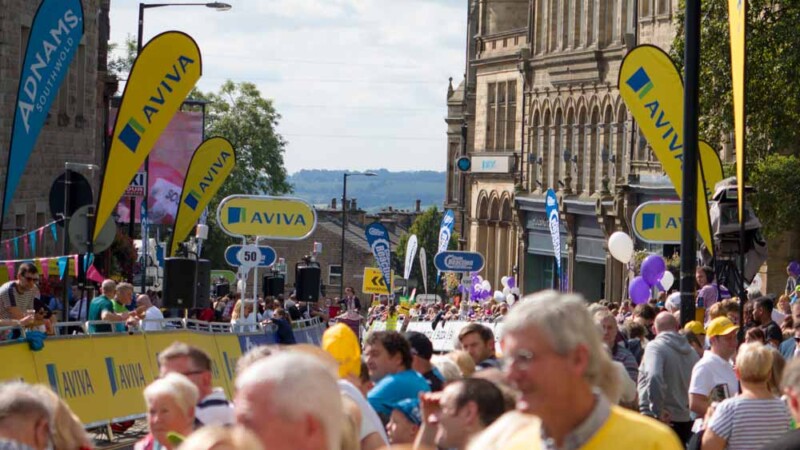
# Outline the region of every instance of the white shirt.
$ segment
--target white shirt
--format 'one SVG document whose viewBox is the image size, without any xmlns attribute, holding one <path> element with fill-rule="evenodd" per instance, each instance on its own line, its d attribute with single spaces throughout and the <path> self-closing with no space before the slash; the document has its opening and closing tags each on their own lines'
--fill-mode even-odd
<svg viewBox="0 0 800 450">
<path fill-rule="evenodd" d="M 359 434 L 359 442 L 371 434 L 377 432 L 380 436 L 386 446 L 389 447 L 389 440 L 384 427 L 380 419 L 375 411 L 360 391 L 351 382 L 344 380 L 338 380 L 338 385 L 341 393 L 355 402 L 358 406 L 362 416 L 361 428 Z"/>
<path fill-rule="evenodd" d="M 227 399 L 223 388 L 214 388 L 211 394 L 201 400 L 198 404 L 195 411 L 196 420 L 203 425 L 231 425 L 235 422 L 233 406 Z"/>
<path fill-rule="evenodd" d="M 708 397 L 710 403 L 714 401 L 719 401 L 736 396 L 739 391 L 739 384 L 732 366 L 729 361 L 727 361 L 710 351 L 706 351 L 703 356 L 693 368 L 692 373 L 689 390 L 689 394 L 696 394 Z M 702 424 L 702 418 L 698 418 L 695 423 L 694 427 L 697 428 Z"/>
<path fill-rule="evenodd" d="M 158 331 L 162 330 L 162 323 L 158 322 L 146 322 L 152 320 L 163 320 L 164 318 L 163 314 L 156 306 L 151 306 L 146 310 L 144 320 L 145 320 L 142 324 L 142 329 L 146 331 Z"/>
</svg>

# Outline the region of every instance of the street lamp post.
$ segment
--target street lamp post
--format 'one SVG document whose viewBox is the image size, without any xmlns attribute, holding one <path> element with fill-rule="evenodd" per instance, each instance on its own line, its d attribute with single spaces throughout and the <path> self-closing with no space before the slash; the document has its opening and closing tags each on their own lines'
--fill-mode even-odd
<svg viewBox="0 0 800 450">
<path fill-rule="evenodd" d="M 214 9 L 218 11 L 228 11 L 233 7 L 229 4 L 220 2 L 208 2 L 204 3 L 155 3 L 149 4 L 143 3 L 139 3 L 137 35 L 137 56 L 142 51 L 143 45 L 143 35 L 144 13 L 145 9 L 174 6 L 203 6 Z M 143 232 L 142 249 L 143 275 L 141 281 L 141 292 L 143 295 L 146 291 L 148 245 L 149 247 L 149 238 Z M 144 166 L 145 178 L 144 189 L 144 193 L 142 202 L 145 212 L 147 212 L 149 197 L 149 155 L 145 159 Z M 131 231 L 133 228 L 133 224 L 135 220 L 135 204 L 132 198 L 131 203 L 130 211 Z M 144 223 L 142 223 L 143 228 L 144 230 Z"/>
<path fill-rule="evenodd" d="M 347 223 L 347 180 L 348 176 L 368 176 L 373 177 L 378 175 L 372 172 L 354 173 L 348 173 L 344 172 L 343 177 L 342 213 L 342 230 L 341 241 L 340 264 L 340 299 L 344 298 L 345 271 L 344 264 L 345 242 L 345 234 Z"/>
</svg>

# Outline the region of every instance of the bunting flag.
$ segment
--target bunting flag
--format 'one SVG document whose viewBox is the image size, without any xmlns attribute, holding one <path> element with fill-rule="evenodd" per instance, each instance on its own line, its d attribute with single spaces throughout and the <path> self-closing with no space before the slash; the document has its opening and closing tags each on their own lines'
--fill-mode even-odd
<svg viewBox="0 0 800 450">
<path fill-rule="evenodd" d="M 57 232 L 56 223 L 54 222 L 50 224 L 50 229 L 53 236 L 54 242 L 58 242 L 57 236 Z"/>
<path fill-rule="evenodd" d="M 87 272 L 90 265 L 92 265 L 94 258 L 94 254 L 92 253 L 88 253 L 84 256 L 83 260 L 84 272 Z"/>
<path fill-rule="evenodd" d="M 23 254 L 26 258 L 28 256 L 29 240 L 28 235 L 26 234 L 24 235 L 23 236 Z"/>
<path fill-rule="evenodd" d="M 15 263 L 12 261 L 7 261 L 6 263 L 6 267 L 8 272 L 8 276 L 9 280 L 13 280 L 16 278 L 15 269 Z"/>
<path fill-rule="evenodd" d="M 67 267 L 68 257 L 66 256 L 62 256 L 58 258 L 59 277 L 60 279 L 64 279 L 65 274 Z"/>
<path fill-rule="evenodd" d="M 38 235 L 38 241 L 44 243 L 44 227 L 37 229 Z"/>
<path fill-rule="evenodd" d="M 90 265 L 86 271 L 86 278 L 97 283 L 102 283 L 105 279 L 105 277 L 92 265 Z"/>
<path fill-rule="evenodd" d="M 28 235 L 28 241 L 31 248 L 31 255 L 34 256 L 36 255 L 36 231 L 31 231 Z"/>
<path fill-rule="evenodd" d="M 49 278 L 49 258 L 43 258 L 39 261 L 41 261 L 41 271 L 42 275 L 45 279 Z"/>
<path fill-rule="evenodd" d="M 76 275 L 80 273 L 80 269 L 79 271 L 80 266 L 79 262 L 80 258 L 79 255 L 75 254 L 77 255 L 73 255 L 74 271 L 74 272 Z"/>
<path fill-rule="evenodd" d="M 15 238 L 13 239 L 14 253 L 14 258 L 16 258 L 19 256 L 18 239 L 19 238 Z"/>
<path fill-rule="evenodd" d="M 6 259 L 10 259 L 12 258 L 11 251 L 11 245 L 10 241 L 6 241 L 5 243 Z"/>
</svg>

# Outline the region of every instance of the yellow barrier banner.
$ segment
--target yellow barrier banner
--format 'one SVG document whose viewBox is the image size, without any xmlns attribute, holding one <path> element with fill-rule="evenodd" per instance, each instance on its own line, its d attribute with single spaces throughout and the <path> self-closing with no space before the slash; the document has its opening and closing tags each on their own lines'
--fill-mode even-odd
<svg viewBox="0 0 800 450">
<path fill-rule="evenodd" d="M 745 128 L 745 89 L 746 67 L 746 18 L 747 4 L 746 0 L 728 0 L 731 53 L 732 82 L 733 94 L 737 177 L 738 201 L 738 216 L 740 224 L 744 217 L 743 211 L 744 205 L 744 187 L 745 143 L 746 139 Z"/>
<path fill-rule="evenodd" d="M 682 80 L 674 64 L 666 53 L 659 48 L 651 45 L 640 45 L 626 55 L 620 69 L 618 84 L 621 96 L 637 123 L 674 187 L 678 196 L 683 197 L 682 175 L 683 155 L 683 89 Z M 713 245 L 707 199 L 702 179 L 698 177 L 697 192 L 697 229 L 708 250 L 713 254 Z M 703 173 L 702 168 L 698 166 L 698 173 Z"/>
<path fill-rule="evenodd" d="M 233 394 L 235 385 L 236 367 L 239 359 L 242 355 L 241 345 L 238 336 L 234 334 L 215 334 L 214 339 L 217 345 L 218 357 L 222 364 L 222 374 L 229 386 L 229 396 Z"/>
<path fill-rule="evenodd" d="M 186 339 L 182 341 L 202 349 L 210 356 L 212 364 L 212 377 L 214 386 L 223 388 L 230 399 L 233 391 L 229 385 L 227 377 L 225 376 L 224 365 L 217 347 L 214 335 L 202 333 L 193 332 L 187 334 Z"/>
<path fill-rule="evenodd" d="M 0 381 L 9 381 L 13 380 L 22 381 L 29 383 L 38 383 L 38 378 L 34 363 L 33 353 L 29 348 L 28 343 L 20 343 L 10 344 L 0 345 L 0 361 L 4 361 L 0 366 Z"/>
<path fill-rule="evenodd" d="M 205 141 L 195 150 L 188 168 L 182 191 L 181 198 L 176 216 L 174 229 L 168 249 L 168 256 L 173 256 L 178 246 L 186 237 L 194 226 L 203 211 L 227 178 L 235 166 L 235 152 L 230 142 L 226 139 L 219 137 L 214 137 Z"/>
<path fill-rule="evenodd" d="M 148 355 L 155 373 L 159 373 L 158 354 L 173 343 L 177 341 L 192 345 L 200 348 L 207 352 L 210 356 L 212 361 L 212 379 L 214 386 L 224 388 L 230 396 L 227 381 L 220 369 L 222 366 L 213 335 L 208 335 L 185 331 L 177 332 L 151 333 L 145 334 L 145 340 L 147 344 Z"/>
<path fill-rule="evenodd" d="M 90 338 L 94 357 L 102 360 L 106 371 L 106 377 L 103 381 L 108 383 L 111 395 L 103 400 L 108 410 L 109 418 L 121 418 L 144 413 L 146 409 L 143 393 L 144 388 L 153 381 L 158 374 L 153 370 L 151 362 L 148 358 L 144 335 L 95 335 Z M 78 340 L 73 342 L 80 345 Z"/>
<path fill-rule="evenodd" d="M 170 31 L 158 35 L 146 44 L 135 60 L 126 84 L 118 113 L 99 197 L 95 221 L 94 240 L 98 237 L 102 229 L 98 224 L 105 224 L 131 181 L 143 163 L 158 139 L 202 74 L 202 63 L 199 48 L 193 39 L 185 33 Z"/>
</svg>

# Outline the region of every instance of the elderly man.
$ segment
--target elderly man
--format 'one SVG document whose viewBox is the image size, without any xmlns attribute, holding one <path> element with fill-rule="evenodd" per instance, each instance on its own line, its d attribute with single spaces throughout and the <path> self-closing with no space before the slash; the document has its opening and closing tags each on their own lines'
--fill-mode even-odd
<svg viewBox="0 0 800 450">
<path fill-rule="evenodd" d="M 145 331 L 157 331 L 162 330 L 162 323 L 158 322 L 151 322 L 164 319 L 163 313 L 158 308 L 154 306 L 149 295 L 145 294 L 141 294 L 136 297 L 137 313 L 141 320 L 140 324 L 140 328 Z"/>
<path fill-rule="evenodd" d="M 200 426 L 207 425 L 229 425 L 234 422 L 233 407 L 227 399 L 223 388 L 213 388 L 212 370 L 212 361 L 205 351 L 197 347 L 179 342 L 175 342 L 158 354 L 158 360 L 161 376 L 171 373 L 179 373 L 187 377 L 197 387 L 199 394 L 199 400 L 195 413 L 196 425 Z"/>
<path fill-rule="evenodd" d="M 692 369 L 700 358 L 684 336 L 679 334 L 679 322 L 670 312 L 663 312 L 657 315 L 655 322 L 656 338 L 646 346 L 638 381 L 639 401 L 639 409 L 641 413 L 660 420 L 670 425 L 685 444 L 692 436 L 692 423 L 687 394 L 692 374 Z"/>
<path fill-rule="evenodd" d="M 329 368 L 313 356 L 296 352 L 283 352 L 255 362 L 236 378 L 235 414 L 237 423 L 247 428 L 258 436 L 264 448 L 272 450 L 337 450 L 341 447 L 343 404 L 337 383 Z"/>
<path fill-rule="evenodd" d="M 51 447 L 51 429 L 54 425 L 53 420 L 54 411 L 52 411 L 49 400 L 31 386 L 22 382 L 11 382 L 0 385 L 0 450 L 43 450 Z"/>
<path fill-rule="evenodd" d="M 30 312 L 34 309 L 34 299 L 39 296 L 39 290 L 37 286 L 39 279 L 38 271 L 35 265 L 28 263 L 22 263 L 17 270 L 17 279 L 3 284 L 0 288 L 0 320 L 5 321 L 9 321 L 13 320 L 18 321 L 23 325 L 27 325 L 35 322 L 35 315 Z"/>
<path fill-rule="evenodd" d="M 125 322 L 130 316 L 130 312 L 115 312 L 112 300 L 115 296 L 116 292 L 116 283 L 110 279 L 105 279 L 101 286 L 102 294 L 91 301 L 88 316 L 88 321 L 97 321 L 99 320 L 117 322 Z M 89 333 L 111 332 L 111 325 L 89 325 Z"/>
<path fill-rule="evenodd" d="M 538 420 L 514 434 L 505 450 L 546 448 L 625 449 L 662 449 L 677 450 L 683 448 L 676 436 L 667 426 L 655 420 L 610 404 L 600 387 L 610 392 L 615 390 L 618 374 L 610 357 L 603 347 L 600 333 L 580 296 L 549 291 L 545 291 L 525 298 L 511 310 L 504 323 L 504 334 L 501 342 L 508 379 L 521 393 L 517 408 L 523 412 L 537 416 Z"/>
</svg>

